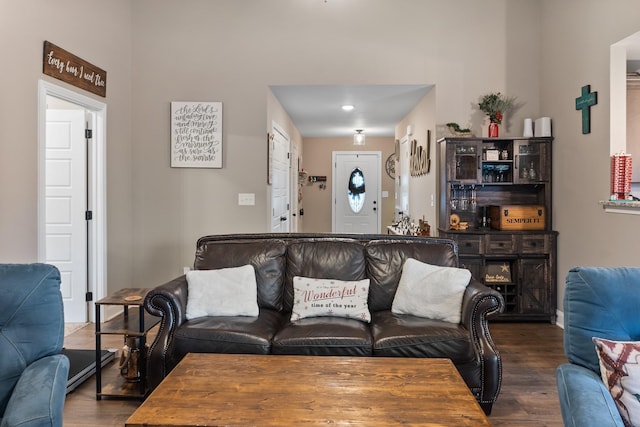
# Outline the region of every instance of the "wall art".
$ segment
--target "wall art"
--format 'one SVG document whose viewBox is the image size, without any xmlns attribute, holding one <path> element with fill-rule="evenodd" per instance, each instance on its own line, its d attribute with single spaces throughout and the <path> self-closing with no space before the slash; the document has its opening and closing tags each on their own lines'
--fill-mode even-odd
<svg viewBox="0 0 640 427">
<path fill-rule="evenodd" d="M 196 168 L 222 168 L 222 102 L 171 102 L 171 167 Z"/>
</svg>

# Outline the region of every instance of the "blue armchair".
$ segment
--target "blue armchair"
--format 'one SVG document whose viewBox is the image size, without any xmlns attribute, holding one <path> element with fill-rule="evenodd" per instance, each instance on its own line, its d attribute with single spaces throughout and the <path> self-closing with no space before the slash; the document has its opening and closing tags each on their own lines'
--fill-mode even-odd
<svg viewBox="0 0 640 427">
<path fill-rule="evenodd" d="M 609 391 L 601 379 L 599 363 L 592 337 L 599 337 L 619 341 L 640 341 L 640 318 L 637 311 L 640 306 L 640 268 L 628 268 L 576 267 L 567 273 L 564 301 L 564 348 L 569 363 L 561 365 L 557 368 L 557 385 L 564 426 L 587 427 L 625 426 Z"/>
<path fill-rule="evenodd" d="M 9 427 L 62 426 L 62 415 L 69 369 L 69 359 L 61 353 L 64 336 L 64 317 L 62 297 L 60 291 L 60 274 L 57 268 L 44 264 L 0 264 L 0 427 Z"/>
</svg>

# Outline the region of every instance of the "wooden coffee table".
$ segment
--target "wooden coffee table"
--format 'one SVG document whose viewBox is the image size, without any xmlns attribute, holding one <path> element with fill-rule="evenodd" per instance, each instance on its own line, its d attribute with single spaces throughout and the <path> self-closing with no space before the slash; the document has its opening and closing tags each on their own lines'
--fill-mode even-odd
<svg viewBox="0 0 640 427">
<path fill-rule="evenodd" d="M 491 426 L 489 421 L 452 363 L 447 359 L 409 358 L 284 356 L 220 354 L 188 354 L 130 417 L 126 423 L 126 427 L 247 425 L 258 426 L 308 426 L 331 425 L 384 426 L 404 424 L 430 426 Z"/>
</svg>

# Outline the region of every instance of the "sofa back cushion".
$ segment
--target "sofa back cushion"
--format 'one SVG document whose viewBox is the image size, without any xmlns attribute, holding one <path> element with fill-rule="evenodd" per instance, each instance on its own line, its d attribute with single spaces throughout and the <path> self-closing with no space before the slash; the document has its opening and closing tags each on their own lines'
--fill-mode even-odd
<svg viewBox="0 0 640 427">
<path fill-rule="evenodd" d="M 371 312 L 391 309 L 394 298 L 402 272 L 402 268 L 406 259 L 411 258 L 427 264 L 449 267 L 458 267 L 457 247 L 454 242 L 442 239 L 432 239 L 420 241 L 397 241 L 381 239 L 368 242 L 365 247 L 367 266 L 367 275 L 370 279 L 369 302 L 369 308 Z"/>
<path fill-rule="evenodd" d="M 289 243 L 287 253 L 287 268 L 285 284 L 284 307 L 285 311 L 291 311 L 293 306 L 293 278 L 297 276 L 321 279 L 336 279 L 346 281 L 358 281 L 366 278 L 366 267 L 363 242 L 350 239 L 334 238 L 329 237 L 318 239 L 314 238 L 293 240 Z"/>
<path fill-rule="evenodd" d="M 596 337 L 616 341 L 640 341 L 640 317 L 637 312 L 640 305 L 640 267 L 574 267 L 567 273 L 564 300 L 564 343 L 565 353 L 569 362 L 585 367 L 600 374 L 600 365 L 592 338 Z"/>
<path fill-rule="evenodd" d="M 231 239 L 227 240 L 223 239 L 218 240 L 214 238 L 208 239 L 203 238 L 199 240 L 194 263 L 194 269 L 203 270 L 237 267 L 250 264 L 254 267 L 256 275 L 258 302 L 258 307 L 276 310 L 281 310 L 283 306 L 283 288 L 284 282 L 286 245 L 282 239 L 268 239 L 260 240 L 247 238 Z"/>
</svg>

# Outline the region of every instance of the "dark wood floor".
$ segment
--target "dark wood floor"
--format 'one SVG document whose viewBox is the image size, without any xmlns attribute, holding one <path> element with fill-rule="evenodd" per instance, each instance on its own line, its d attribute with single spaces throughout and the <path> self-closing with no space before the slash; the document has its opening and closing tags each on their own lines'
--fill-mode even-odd
<svg viewBox="0 0 640 427">
<path fill-rule="evenodd" d="M 562 343 L 562 329 L 547 323 L 492 323 L 490 328 L 501 355 L 503 363 L 503 380 L 500 396 L 494 407 L 490 420 L 494 426 L 525 427 L 561 427 L 562 423 L 556 389 L 555 372 L 557 365 L 565 362 Z M 140 403 L 139 401 L 109 399 L 97 401 L 95 397 L 95 378 L 93 377 L 67 396 L 64 411 L 64 426 L 90 427 L 95 426 L 123 426 L 127 419 Z M 88 325 L 65 338 L 65 348 L 95 349 L 95 337 L 93 325 Z M 103 336 L 103 348 L 111 348 L 118 349 L 122 347 L 122 336 Z M 117 363 L 111 363 L 107 369 L 117 370 Z"/>
</svg>

